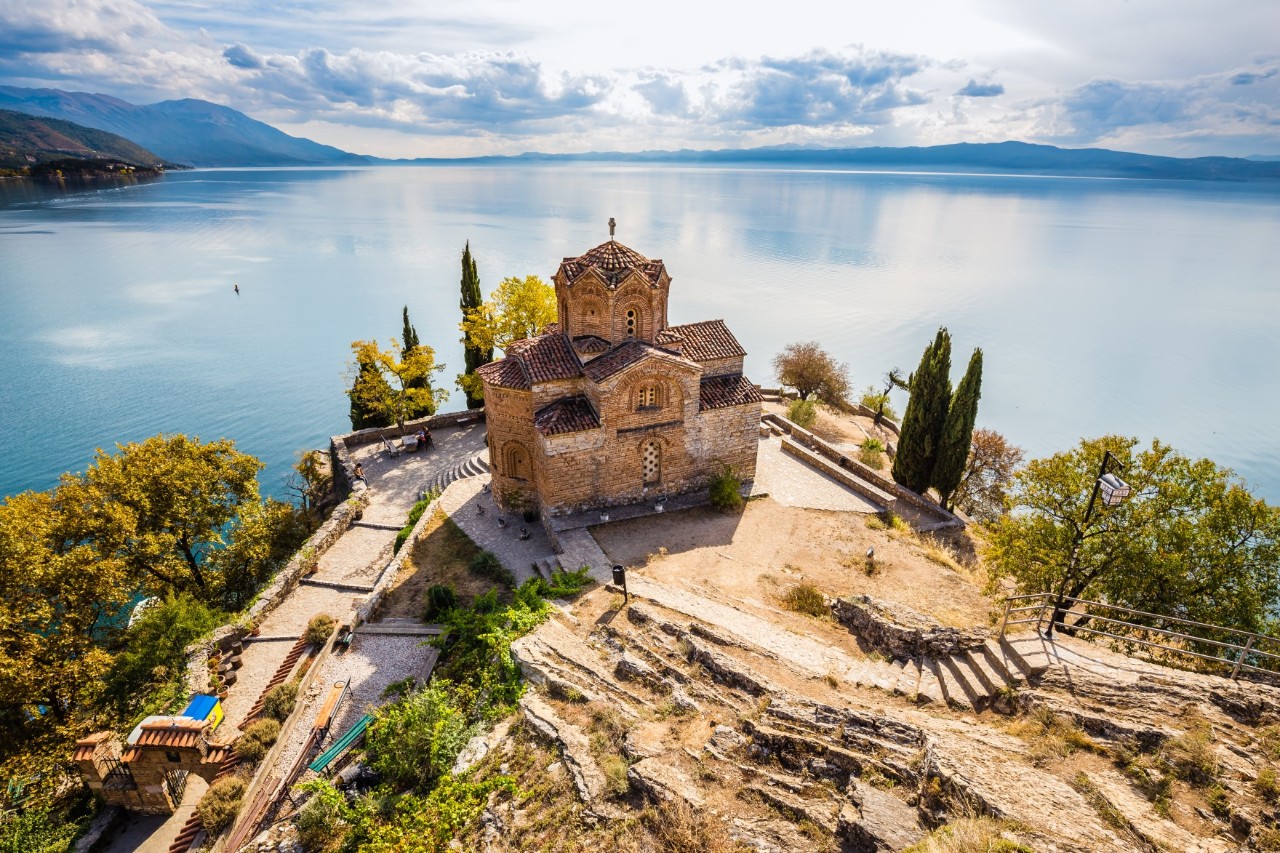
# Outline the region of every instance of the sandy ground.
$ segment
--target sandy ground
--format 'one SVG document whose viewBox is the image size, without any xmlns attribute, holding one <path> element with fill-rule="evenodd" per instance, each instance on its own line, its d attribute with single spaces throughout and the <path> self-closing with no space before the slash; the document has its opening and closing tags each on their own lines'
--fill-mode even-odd
<svg viewBox="0 0 1280 853">
<path fill-rule="evenodd" d="M 960 565 L 944 565 L 940 554 L 930 552 L 930 541 L 906 532 L 870 529 L 863 514 L 787 507 L 769 498 L 750 501 L 742 514 L 723 514 L 705 508 L 594 527 L 591 532 L 611 559 L 659 579 L 679 578 L 716 591 L 723 597 L 744 602 L 772 602 L 792 584 L 807 580 L 832 597 L 865 594 L 892 599 L 954 626 L 987 625 L 992 606 L 981 590 L 983 576 Z M 875 547 L 875 573 L 866 573 L 866 550 Z"/>
</svg>

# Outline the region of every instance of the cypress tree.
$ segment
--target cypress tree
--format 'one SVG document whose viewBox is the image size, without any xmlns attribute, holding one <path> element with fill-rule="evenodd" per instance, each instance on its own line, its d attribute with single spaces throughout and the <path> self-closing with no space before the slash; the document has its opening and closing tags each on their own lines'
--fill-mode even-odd
<svg viewBox="0 0 1280 853">
<path fill-rule="evenodd" d="M 950 334 L 944 327 L 939 329 L 934 341 L 924 350 L 919 367 L 910 380 L 910 396 L 904 416 L 892 473 L 895 481 L 916 492 L 923 493 L 929 487 L 950 402 L 951 388 L 949 377 L 950 365 Z"/>
<path fill-rule="evenodd" d="M 420 341 L 415 327 L 411 324 L 407 307 L 403 307 L 403 328 L 402 332 L 403 340 L 401 354 L 401 359 L 406 360 L 414 349 L 420 346 Z M 432 404 L 410 407 L 405 413 L 405 419 L 410 420 L 431 415 L 436 407 Z M 431 385 L 429 377 L 424 376 L 411 381 L 407 387 L 411 388 L 430 389 Z"/>
<path fill-rule="evenodd" d="M 467 241 L 461 261 L 462 269 L 460 307 L 464 320 L 469 312 L 478 308 L 483 304 L 477 268 L 469 249 L 469 241 Z M 477 368 L 493 361 L 493 348 L 474 347 L 464 338 L 465 375 L 472 376 Z M 469 409 L 483 407 L 483 396 L 472 396 L 468 393 L 467 404 Z"/>
<path fill-rule="evenodd" d="M 371 385 L 380 388 L 389 384 L 375 363 L 362 360 L 358 364 L 357 374 L 352 387 L 347 393 L 350 400 L 350 418 L 353 431 L 373 427 L 382 427 L 389 426 L 391 422 L 385 413 L 367 406 L 362 399 L 362 390 Z M 383 396 L 379 392 L 375 396 Z"/>
<path fill-rule="evenodd" d="M 963 476 L 969 454 L 981 391 L 981 380 L 983 357 L 981 349 L 975 348 L 967 369 L 951 400 L 931 480 L 940 495 L 939 503 L 950 510 L 951 497 Z"/>
</svg>

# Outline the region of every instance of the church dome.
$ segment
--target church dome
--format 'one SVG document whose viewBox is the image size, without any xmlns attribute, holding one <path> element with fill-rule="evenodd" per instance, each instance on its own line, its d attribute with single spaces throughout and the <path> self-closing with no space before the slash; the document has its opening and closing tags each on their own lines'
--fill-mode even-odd
<svg viewBox="0 0 1280 853">
<path fill-rule="evenodd" d="M 651 260 L 632 249 L 611 239 L 576 258 L 563 258 L 561 270 L 570 285 L 591 270 L 595 270 L 606 283 L 615 288 L 633 272 L 652 285 L 658 285 L 665 272 L 662 259 Z"/>
</svg>

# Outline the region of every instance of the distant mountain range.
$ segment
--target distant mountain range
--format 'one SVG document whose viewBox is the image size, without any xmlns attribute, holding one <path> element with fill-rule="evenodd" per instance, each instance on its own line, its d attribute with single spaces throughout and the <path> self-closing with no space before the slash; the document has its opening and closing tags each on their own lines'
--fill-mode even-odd
<svg viewBox="0 0 1280 853">
<path fill-rule="evenodd" d="M 139 106 L 106 95 L 48 89 L 34 89 L 0 86 L 0 108 L 60 119 L 117 134 L 153 151 L 167 162 L 202 167 L 225 166 L 301 166 L 367 164 L 369 159 L 309 140 L 294 137 L 232 109 L 200 100 L 186 99 Z"/>
<path fill-rule="evenodd" d="M 203 167 L 226 166 L 282 166 L 514 164 L 545 162 L 601 162 L 741 165 L 766 165 L 776 167 L 995 173 L 1227 181 L 1280 181 L 1280 161 L 1274 159 L 1219 157 L 1175 158 L 1098 149 L 1069 149 L 1017 142 L 942 145 L 929 147 L 814 149 L 786 146 L 768 148 L 560 154 L 528 153 L 513 157 L 497 156 L 479 158 L 395 160 L 358 155 L 287 134 L 232 109 L 200 100 L 186 99 L 139 106 L 106 95 L 0 86 L 0 108 L 55 118 L 114 133 L 154 152 L 166 162 Z"/>
<path fill-rule="evenodd" d="M 0 109 L 0 168 L 19 168 L 66 159 L 89 160 L 115 160 L 134 166 L 154 167 L 164 165 L 163 160 L 152 152 L 120 136 L 106 131 L 90 128 L 65 120 L 35 116 L 13 111 Z"/>
<path fill-rule="evenodd" d="M 999 143 L 965 143 L 924 147 L 875 147 L 832 149 L 810 149 L 785 146 L 770 148 L 557 154 L 526 153 L 515 157 L 486 157 L 464 160 L 425 159 L 381 162 L 444 163 L 571 162 L 673 163 L 879 170 L 958 171 L 962 172 L 1129 178 L 1238 181 L 1280 181 L 1280 162 L 1227 157 L 1176 158 L 1099 149 L 1066 149 L 1053 146 L 1010 141 Z"/>
</svg>

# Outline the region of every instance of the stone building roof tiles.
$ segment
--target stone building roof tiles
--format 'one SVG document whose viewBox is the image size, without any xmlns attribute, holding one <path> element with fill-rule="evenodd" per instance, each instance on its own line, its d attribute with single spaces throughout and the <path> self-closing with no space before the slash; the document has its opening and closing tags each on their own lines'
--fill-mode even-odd
<svg viewBox="0 0 1280 853">
<path fill-rule="evenodd" d="M 623 244 L 611 240 L 575 258 L 563 258 L 561 269 L 570 283 L 574 282 L 589 270 L 594 269 L 612 286 L 618 286 L 632 271 L 655 286 L 664 274 L 664 264 L 660 259 L 651 260 Z"/>
<path fill-rule="evenodd" d="M 534 425 L 541 435 L 555 435 L 594 429 L 600 426 L 599 418 L 586 397 L 580 395 L 560 399 L 540 409 L 534 416 Z"/>
<path fill-rule="evenodd" d="M 683 356 L 693 361 L 700 362 L 718 359 L 746 356 L 746 352 L 722 320 L 712 320 L 669 327 L 656 337 L 659 343 L 677 341 L 681 343 Z"/>
<path fill-rule="evenodd" d="M 207 724 L 203 721 L 192 721 L 180 722 L 178 717 L 173 720 L 141 725 L 137 739 L 133 745 L 137 747 L 192 748 L 199 746 L 203 730 Z"/>
<path fill-rule="evenodd" d="M 611 346 L 609 342 L 603 338 L 593 335 L 580 335 L 574 337 L 572 341 L 574 349 L 581 354 L 600 354 L 608 351 Z"/>
<path fill-rule="evenodd" d="M 762 398 L 757 387 L 741 374 L 734 374 L 704 379 L 700 385 L 700 410 L 707 410 L 761 402 Z"/>
<path fill-rule="evenodd" d="M 600 382 L 650 355 L 659 355 L 671 361 L 682 362 L 690 368 L 696 369 L 696 365 L 675 353 L 638 340 L 631 340 L 614 347 L 611 351 L 592 360 L 583 367 L 583 373 L 594 382 Z"/>
<path fill-rule="evenodd" d="M 487 383 L 499 387 L 527 390 L 531 387 L 529 379 L 517 358 L 509 357 L 500 360 L 488 363 L 476 369 L 476 373 Z"/>
</svg>

